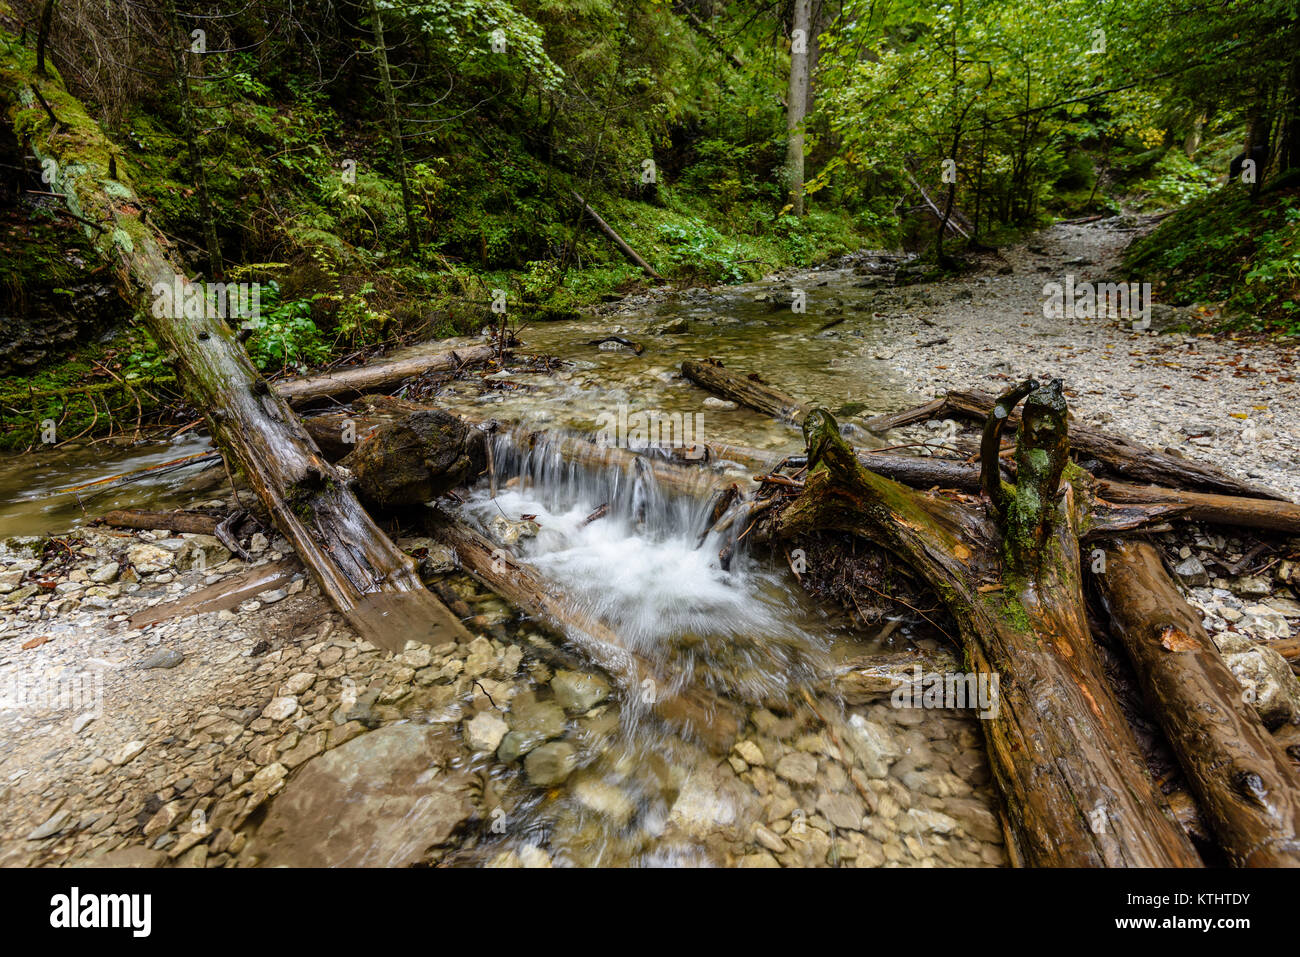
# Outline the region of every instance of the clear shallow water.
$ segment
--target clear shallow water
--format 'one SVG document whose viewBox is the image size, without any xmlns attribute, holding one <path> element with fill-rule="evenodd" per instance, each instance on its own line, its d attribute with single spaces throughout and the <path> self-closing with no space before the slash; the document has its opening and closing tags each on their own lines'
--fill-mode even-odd
<svg viewBox="0 0 1300 957">
<path fill-rule="evenodd" d="M 16 536 L 53 534 L 67 530 L 114 509 L 192 507 L 195 503 L 195 478 L 212 463 L 191 465 L 100 492 L 92 489 L 77 493 L 63 490 L 212 450 L 211 442 L 205 434 L 190 432 L 170 441 L 156 441 L 130 445 L 103 443 L 0 457 L 0 539 Z"/>
</svg>

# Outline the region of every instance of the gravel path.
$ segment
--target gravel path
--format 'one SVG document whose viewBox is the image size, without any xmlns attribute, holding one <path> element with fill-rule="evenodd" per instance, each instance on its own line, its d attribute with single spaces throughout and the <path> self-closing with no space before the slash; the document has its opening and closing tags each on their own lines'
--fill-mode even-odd
<svg viewBox="0 0 1300 957">
<path fill-rule="evenodd" d="M 1132 332 L 1130 319 L 1044 318 L 1044 283 L 1063 283 L 1068 272 L 1079 281 L 1144 280 L 1120 273 L 1117 259 L 1134 233 L 1117 229 L 1113 221 L 1082 226 L 1056 225 L 1036 235 L 1030 243 L 1005 249 L 1002 269 L 941 283 L 904 288 L 897 293 L 900 310 L 886 312 L 892 342 L 876 357 L 888 360 L 923 400 L 953 388 L 998 391 L 1006 384 L 1031 375 L 1041 380 L 1063 378 L 1073 413 L 1079 420 L 1262 483 L 1300 502 L 1300 346 L 1221 335 L 1155 331 L 1185 322 L 1193 313 L 1159 305 L 1159 289 L 1153 290 L 1152 332 Z"/>
</svg>

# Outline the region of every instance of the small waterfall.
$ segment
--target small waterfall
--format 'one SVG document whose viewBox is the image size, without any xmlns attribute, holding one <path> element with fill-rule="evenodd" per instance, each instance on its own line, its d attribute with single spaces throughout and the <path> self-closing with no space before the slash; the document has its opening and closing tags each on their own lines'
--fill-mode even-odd
<svg viewBox="0 0 1300 957">
<path fill-rule="evenodd" d="M 709 529 L 712 504 L 727 481 L 711 469 L 699 467 L 698 483 L 682 488 L 682 469 L 672 470 L 670 490 L 656 475 L 656 459 L 616 449 L 600 449 L 584 439 L 569 435 L 526 436 L 506 431 L 492 437 L 498 492 L 494 499 L 482 481 L 464 507 L 469 517 L 491 533 L 494 522 L 515 523 L 530 515 L 540 528 L 534 536 L 521 538 L 516 547 L 521 557 L 563 588 L 574 604 L 606 621 L 630 648 L 658 663 L 675 684 L 699 683 L 752 700 L 781 690 L 825 647 L 810 607 L 786 573 L 737 548 L 728 569 L 723 568 L 717 553 L 745 530 L 737 523 L 723 535 L 710 534 L 701 545 L 700 539 Z M 587 519 L 601 506 L 608 506 L 601 518 Z"/>
</svg>

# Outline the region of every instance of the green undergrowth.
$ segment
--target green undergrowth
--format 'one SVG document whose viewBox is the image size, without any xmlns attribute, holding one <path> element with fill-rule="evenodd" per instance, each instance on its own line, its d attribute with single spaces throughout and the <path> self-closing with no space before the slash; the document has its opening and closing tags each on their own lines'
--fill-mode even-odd
<svg viewBox="0 0 1300 957">
<path fill-rule="evenodd" d="M 1274 184 L 1262 190 L 1257 202 L 1252 202 L 1249 188 L 1240 184 L 1228 184 L 1178 210 L 1161 222 L 1155 230 L 1137 240 L 1128 250 L 1124 264 L 1129 272 L 1155 284 L 1161 298 L 1176 305 L 1222 300 L 1230 327 L 1295 336 L 1300 334 L 1300 184 Z"/>
</svg>

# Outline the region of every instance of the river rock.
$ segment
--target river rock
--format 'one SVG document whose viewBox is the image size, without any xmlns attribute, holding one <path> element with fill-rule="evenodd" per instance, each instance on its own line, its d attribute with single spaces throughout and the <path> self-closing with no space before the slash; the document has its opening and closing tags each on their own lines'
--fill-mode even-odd
<svg viewBox="0 0 1300 957">
<path fill-rule="evenodd" d="M 568 778 L 576 765 L 576 750 L 573 745 L 565 741 L 558 741 L 543 745 L 530 752 L 525 761 L 525 768 L 529 781 L 537 787 L 550 787 L 561 783 Z"/>
<path fill-rule="evenodd" d="M 1210 636 L 1243 689 L 1244 700 L 1253 704 L 1265 725 L 1271 728 L 1285 722 L 1300 723 L 1300 685 L 1285 659 L 1275 650 L 1258 644 L 1242 635 L 1222 630 Z"/>
<path fill-rule="evenodd" d="M 505 721 L 492 712 L 482 712 L 463 724 L 463 733 L 466 744 L 474 751 L 495 752 L 509 728 Z"/>
<path fill-rule="evenodd" d="M 551 685 L 558 704 L 568 712 L 586 712 L 609 696 L 610 689 L 609 684 L 602 678 L 596 675 L 565 670 L 556 671 Z"/>
<path fill-rule="evenodd" d="M 140 543 L 131 546 L 128 550 L 127 557 L 131 565 L 139 572 L 143 574 L 159 572 L 171 567 L 176 559 L 176 552 L 152 544 Z"/>
<path fill-rule="evenodd" d="M 160 669 L 170 669 L 179 666 L 184 660 L 185 656 L 181 651 L 174 649 L 162 649 L 147 657 L 140 665 L 141 670 Z"/>
<path fill-rule="evenodd" d="M 1198 558 L 1192 556 L 1181 562 L 1174 569 L 1175 573 L 1184 584 L 1190 586 L 1202 586 L 1208 583 L 1209 577 L 1207 570 Z"/>
<path fill-rule="evenodd" d="M 270 805 L 266 818 L 244 853 L 264 866 L 325 867 L 402 867 L 422 862 L 428 850 L 441 845 L 474 814 L 473 775 L 449 769 L 460 750 L 452 734 L 444 726 L 409 724 L 390 725 L 356 738 L 308 762 Z"/>
<path fill-rule="evenodd" d="M 114 561 L 110 561 L 92 570 L 88 575 L 89 580 L 97 584 L 107 584 L 116 580 L 120 571 L 120 566 L 118 562 Z"/>
<path fill-rule="evenodd" d="M 854 714 L 849 718 L 847 739 L 850 746 L 861 762 L 868 776 L 874 778 L 883 778 L 888 775 L 891 764 L 902 756 L 902 750 L 887 728 L 858 714 Z"/>
</svg>

